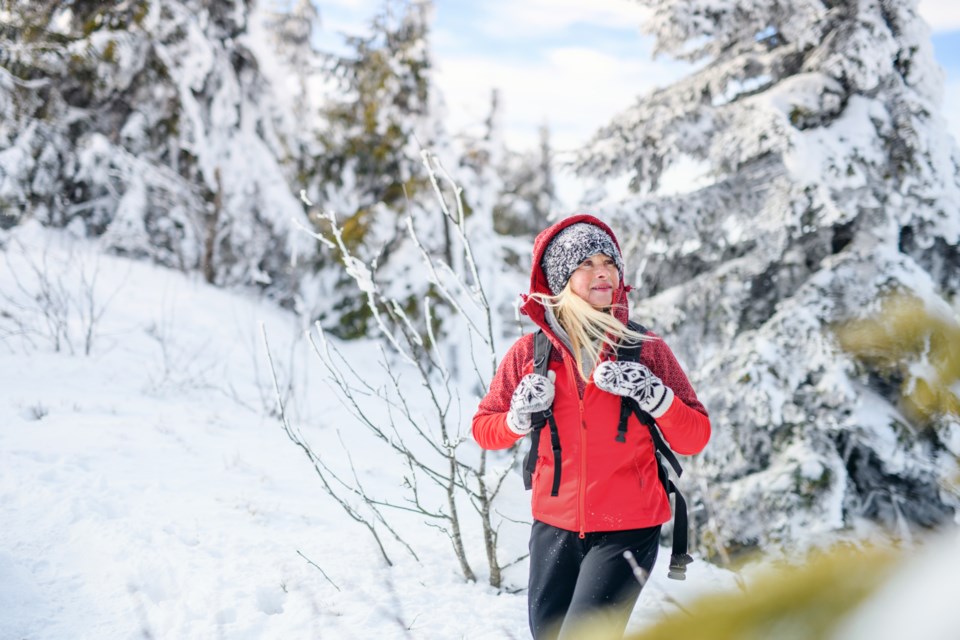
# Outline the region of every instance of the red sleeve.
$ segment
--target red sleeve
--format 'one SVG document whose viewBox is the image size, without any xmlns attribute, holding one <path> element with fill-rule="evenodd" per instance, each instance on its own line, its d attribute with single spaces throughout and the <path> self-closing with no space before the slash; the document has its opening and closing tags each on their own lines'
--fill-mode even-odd
<svg viewBox="0 0 960 640">
<path fill-rule="evenodd" d="M 677 453 L 684 455 L 693 455 L 703 450 L 709 440 L 711 432 L 710 422 L 706 409 L 698 399 L 686 375 L 670 349 L 660 337 L 650 333 L 654 340 L 643 343 L 641 361 L 675 393 L 675 400 L 667 411 L 656 421 L 671 448 Z"/>
<path fill-rule="evenodd" d="M 480 402 L 472 423 L 472 435 L 480 446 L 486 449 L 503 449 L 511 447 L 520 437 L 506 426 L 506 417 L 513 393 L 521 378 L 532 370 L 533 348 L 533 334 L 531 333 L 517 340 L 502 359 L 486 395 Z"/>
</svg>

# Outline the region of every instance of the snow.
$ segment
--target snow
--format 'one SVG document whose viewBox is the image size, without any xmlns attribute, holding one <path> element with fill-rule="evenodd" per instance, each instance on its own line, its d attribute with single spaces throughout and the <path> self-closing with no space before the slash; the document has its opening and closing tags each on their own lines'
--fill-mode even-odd
<svg viewBox="0 0 960 640">
<path fill-rule="evenodd" d="M 0 638 L 198 638 L 335 637 L 498 638 L 527 636 L 524 561 L 506 571 L 509 592 L 463 581 L 443 534 L 411 519 L 400 532 L 419 554 L 420 562 L 391 547 L 392 568 L 386 566 L 371 537 L 324 494 L 307 459 L 287 440 L 273 412 L 275 405 L 259 335 L 262 321 L 281 375 L 295 386 L 286 406 L 313 447 L 342 463 L 344 442 L 366 487 L 394 493 L 405 471 L 397 462 L 363 456 L 359 428 L 334 398 L 293 314 L 255 297 L 210 287 L 197 277 L 122 258 L 99 254 L 97 245 L 27 223 L 9 234 L 0 274 L 0 305 L 35 330 L 28 337 L 11 333 L 7 317 L 0 326 L 0 385 L 8 401 L 0 405 L 0 606 Z M 76 306 L 68 309 L 61 351 L 54 351 L 29 293 L 37 286 L 28 264 L 46 265 L 47 281 L 62 284 L 74 303 L 82 298 L 81 263 L 98 278 L 91 291 L 104 313 L 95 328 L 90 356 L 82 355 L 84 322 Z M 632 619 L 631 628 L 643 627 L 708 589 L 733 588 L 732 575 L 700 560 L 691 566 L 686 583 L 667 580 L 665 548 Z M 371 343 L 337 344 L 353 363 L 374 362 L 377 347 Z M 523 553 L 527 527 L 519 525 L 502 532 L 504 554 Z M 505 510 L 528 509 L 519 478 L 505 495 Z M 468 551 L 481 569 L 482 541 L 478 532 L 467 532 Z"/>
</svg>

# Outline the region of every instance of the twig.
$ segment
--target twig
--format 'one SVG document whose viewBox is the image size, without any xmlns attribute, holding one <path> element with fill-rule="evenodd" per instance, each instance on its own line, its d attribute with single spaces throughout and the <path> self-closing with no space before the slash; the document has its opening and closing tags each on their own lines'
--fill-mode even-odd
<svg viewBox="0 0 960 640">
<path fill-rule="evenodd" d="M 302 450 L 311 462 L 325 490 L 344 510 L 352 519 L 361 524 L 371 533 L 385 561 L 389 567 L 393 564 L 388 555 L 382 541 L 373 524 L 356 511 L 352 506 L 339 496 L 330 484 L 326 476 L 329 470 L 303 439 L 299 432 L 294 431 L 287 418 L 267 337 L 265 327 L 261 322 L 261 331 L 271 373 L 282 426 L 289 439 Z M 339 482 L 343 483 L 334 475 L 333 477 Z"/>
<path fill-rule="evenodd" d="M 306 560 L 308 563 L 318 569 L 325 579 L 338 591 L 342 591 L 338 585 L 334 582 L 332 580 L 322 568 L 316 563 L 303 554 L 300 550 L 297 550 L 296 553 Z"/>
<path fill-rule="evenodd" d="M 649 578 L 649 572 L 639 566 L 633 553 L 628 549 L 623 552 L 623 556 L 631 567 L 634 577 L 642 588 L 644 588 Z"/>
</svg>

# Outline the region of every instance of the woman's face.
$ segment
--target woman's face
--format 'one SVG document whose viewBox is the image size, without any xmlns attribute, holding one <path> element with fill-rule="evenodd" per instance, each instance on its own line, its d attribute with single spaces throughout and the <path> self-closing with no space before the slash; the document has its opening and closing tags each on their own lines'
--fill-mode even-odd
<svg viewBox="0 0 960 640">
<path fill-rule="evenodd" d="M 614 293 L 619 283 L 618 273 L 615 261 L 604 254 L 600 253 L 587 258 L 578 266 L 569 279 L 569 286 L 573 292 L 596 308 L 605 308 L 612 305 Z"/>
</svg>

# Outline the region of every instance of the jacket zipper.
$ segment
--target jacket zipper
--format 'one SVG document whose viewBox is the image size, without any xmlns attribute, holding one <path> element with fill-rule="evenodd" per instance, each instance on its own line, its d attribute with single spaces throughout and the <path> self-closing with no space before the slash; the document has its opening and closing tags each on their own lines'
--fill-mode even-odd
<svg viewBox="0 0 960 640">
<path fill-rule="evenodd" d="M 586 480 L 586 426 L 584 418 L 584 406 L 583 397 L 579 392 L 579 385 L 577 385 L 577 374 L 574 370 L 571 362 L 571 358 L 564 358 L 566 368 L 571 380 L 578 386 L 578 403 L 580 426 L 579 432 L 580 446 L 580 471 L 578 481 L 578 510 L 577 517 L 580 539 L 585 539 L 585 502 Z"/>
<path fill-rule="evenodd" d="M 586 426 L 584 418 L 584 408 L 583 399 L 580 397 L 579 402 L 580 420 L 581 424 L 580 435 L 581 445 L 580 449 L 581 453 L 581 459 L 579 485 L 579 518 L 580 524 L 579 539 L 585 539 L 585 502 L 586 480 Z"/>
</svg>

